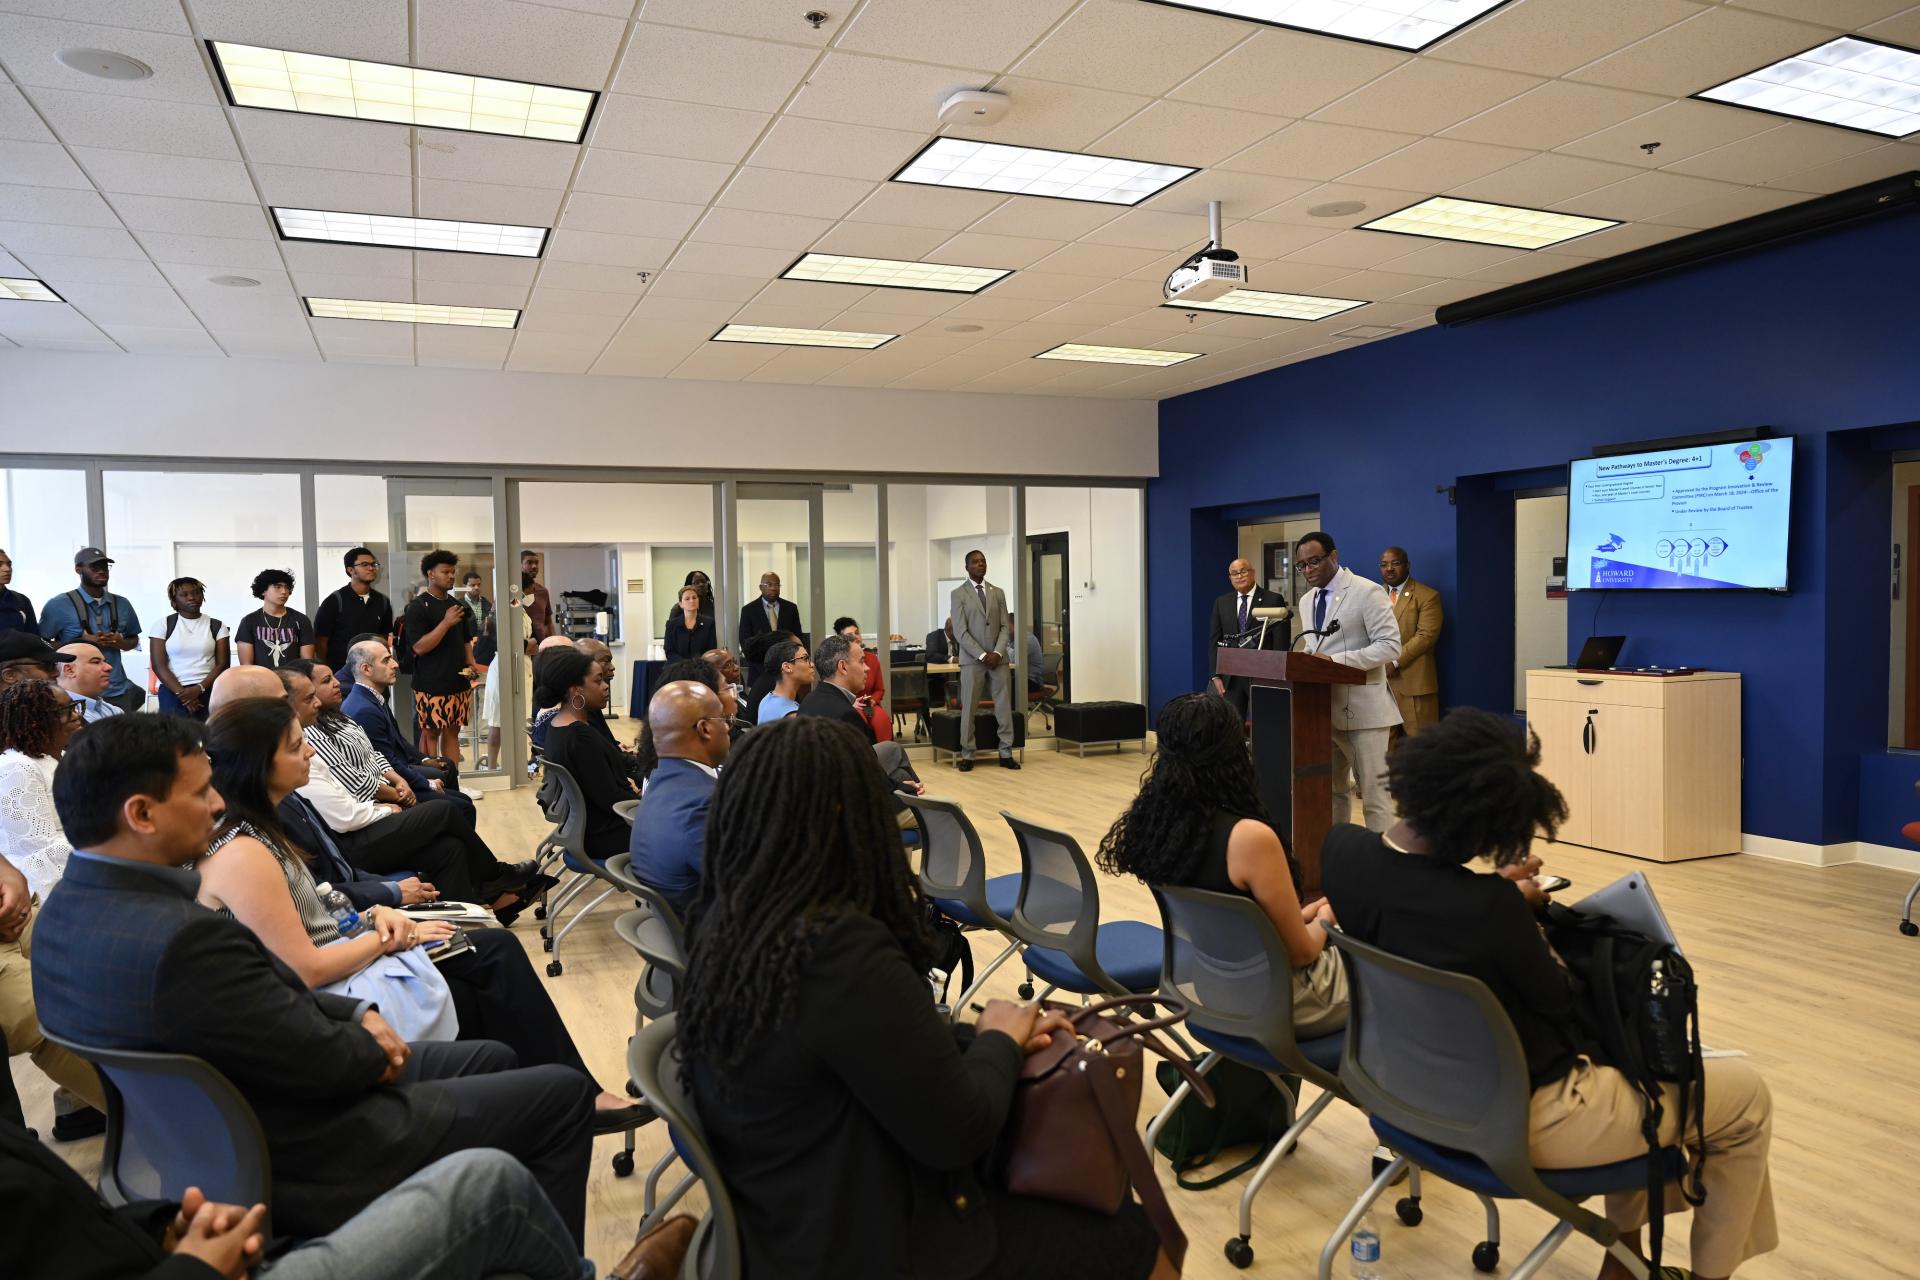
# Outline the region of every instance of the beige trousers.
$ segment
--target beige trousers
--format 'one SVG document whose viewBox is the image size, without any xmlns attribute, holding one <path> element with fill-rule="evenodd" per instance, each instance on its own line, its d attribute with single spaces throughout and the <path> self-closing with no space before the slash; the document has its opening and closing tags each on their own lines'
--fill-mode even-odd
<svg viewBox="0 0 1920 1280">
<path fill-rule="evenodd" d="M 1393 824 L 1393 809 L 1386 782 L 1386 760 L 1391 730 L 1387 727 L 1350 730 L 1333 729 L 1331 762 L 1332 824 L 1342 824 L 1351 821 L 1351 797 L 1356 785 L 1362 802 L 1364 825 L 1376 833 L 1384 832 Z"/>
<path fill-rule="evenodd" d="M 1396 740 L 1401 736 L 1415 736 L 1424 729 L 1436 723 L 1439 717 L 1437 693 L 1425 694 L 1405 694 L 1395 691 L 1394 698 L 1402 716 L 1402 726 L 1396 733 Z"/>
<path fill-rule="evenodd" d="M 1296 1036 L 1303 1039 L 1327 1035 L 1343 1028 L 1348 1020 L 1349 994 L 1345 968 L 1335 948 L 1327 946 L 1313 962 L 1292 972 L 1292 1020 Z"/>
<path fill-rule="evenodd" d="M 1730 1276 L 1743 1261 L 1776 1248 L 1778 1241 L 1768 1163 L 1771 1132 L 1771 1098 L 1764 1080 L 1750 1064 L 1738 1058 L 1705 1061 L 1704 1170 L 1705 1203 L 1694 1209 L 1690 1235 L 1692 1271 L 1706 1277 Z M 1537 1167 L 1552 1169 L 1604 1164 L 1645 1154 L 1646 1144 L 1640 1129 L 1645 1102 L 1619 1070 L 1595 1065 L 1583 1055 L 1565 1079 L 1534 1091 L 1531 1104 L 1531 1155 Z M 1624 1233 L 1640 1229 L 1648 1218 L 1645 1191 L 1607 1195 L 1605 1216 Z M 1659 1136 L 1664 1144 L 1697 1142 L 1695 1123 L 1690 1116 L 1686 1135 L 1679 1135 L 1678 1092 L 1668 1085 Z M 1677 1185 L 1669 1184 L 1666 1206 L 1670 1214 L 1688 1209 Z M 1689 1147 L 1690 1160 L 1701 1154 Z"/>
<path fill-rule="evenodd" d="M 105 1095 L 93 1067 L 84 1060 L 45 1039 L 33 1003 L 30 962 L 31 940 L 37 916 L 15 943 L 0 943 L 0 1039 L 4 1040 L 7 1055 L 28 1054 L 43 1073 L 96 1109 L 106 1110 Z"/>
</svg>

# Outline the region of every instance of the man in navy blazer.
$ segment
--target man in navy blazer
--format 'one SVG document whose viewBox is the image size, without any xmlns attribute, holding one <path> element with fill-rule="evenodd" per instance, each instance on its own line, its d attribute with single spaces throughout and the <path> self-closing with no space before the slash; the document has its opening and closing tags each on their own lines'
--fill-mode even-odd
<svg viewBox="0 0 1920 1280">
<path fill-rule="evenodd" d="M 375 748 L 407 783 L 419 800 L 445 799 L 463 808 L 473 817 L 473 800 L 460 790 L 457 767 L 442 758 L 427 756 L 407 740 L 389 706 L 388 695 L 398 676 L 398 663 L 383 640 L 363 637 L 351 646 L 334 675 L 346 691 L 339 710 L 362 727 Z"/>
<path fill-rule="evenodd" d="M 35 1002 L 43 1025 L 51 1035 L 83 1045 L 186 1054 L 204 1058 L 242 1093 L 258 1117 L 272 1158 L 274 1211 L 279 1228 L 301 1237 L 329 1233 L 409 1175 L 455 1150 L 501 1148 L 523 1161 L 580 1244 L 597 1086 L 576 1069 L 554 1065 L 515 1069 L 513 1051 L 491 1040 L 405 1044 L 369 1002 L 311 990 L 245 926 L 196 902 L 200 878 L 185 865 L 204 855 L 220 806 L 198 724 L 180 717 L 127 715 L 90 727 L 64 755 L 52 789 L 59 818 L 75 849 L 65 875 L 44 906 L 36 933 Z"/>
<path fill-rule="evenodd" d="M 764 646 L 751 651 L 746 647 L 757 637 L 777 632 L 783 632 L 799 635 L 801 631 L 800 615 L 796 604 L 781 597 L 781 581 L 777 573 L 770 571 L 762 575 L 759 584 L 759 596 L 742 607 L 739 620 L 738 638 L 744 652 L 748 654 L 747 684 L 752 685 L 764 669 Z"/>
<path fill-rule="evenodd" d="M 635 815 L 630 838 L 630 869 L 640 881 L 659 891 L 682 916 L 699 893 L 707 818 L 720 767 L 729 753 L 731 738 L 720 700 L 712 690 L 694 681 L 674 681 L 659 688 L 649 703 L 648 722 L 660 761 L 646 783 L 644 796 Z"/>
</svg>

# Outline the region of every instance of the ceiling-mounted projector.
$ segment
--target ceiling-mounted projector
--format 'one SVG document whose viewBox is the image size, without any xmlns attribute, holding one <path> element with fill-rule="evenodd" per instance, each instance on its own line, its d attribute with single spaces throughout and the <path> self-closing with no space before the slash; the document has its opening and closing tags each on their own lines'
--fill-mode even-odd
<svg viewBox="0 0 1920 1280">
<path fill-rule="evenodd" d="M 1211 201 L 1208 206 L 1210 242 L 1191 256 L 1170 274 L 1164 285 L 1164 296 L 1169 303 L 1196 303 L 1216 300 L 1234 289 L 1247 287 L 1248 270 L 1238 262 L 1238 254 L 1221 246 L 1220 201 Z"/>
</svg>

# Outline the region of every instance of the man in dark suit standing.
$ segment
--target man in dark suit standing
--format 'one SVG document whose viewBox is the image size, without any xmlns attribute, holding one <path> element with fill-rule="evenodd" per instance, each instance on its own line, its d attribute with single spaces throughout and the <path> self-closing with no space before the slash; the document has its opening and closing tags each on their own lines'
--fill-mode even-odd
<svg viewBox="0 0 1920 1280">
<path fill-rule="evenodd" d="M 52 1034 L 84 1045 L 188 1054 L 205 1059 L 240 1091 L 257 1114 L 270 1150 L 276 1223 L 297 1237 L 329 1233 L 414 1172 L 454 1151 L 489 1146 L 515 1155 L 533 1174 L 580 1245 L 596 1086 L 576 1069 L 553 1065 L 516 1069 L 512 1050 L 491 1040 L 406 1044 L 367 1001 L 312 990 L 245 926 L 196 902 L 200 878 L 183 866 L 204 855 L 220 805 L 198 724 L 180 717 L 127 715 L 89 728 L 64 755 L 53 786 L 56 809 L 76 852 L 42 912 L 36 942 L 35 999 L 44 1027 Z"/>
<path fill-rule="evenodd" d="M 750 686 L 759 677 L 764 666 L 764 645 L 749 650 L 748 644 L 756 637 L 775 632 L 801 633 L 801 622 L 797 605 L 781 597 L 781 579 L 777 573 L 770 571 L 762 575 L 759 584 L 759 596 L 742 607 L 739 621 L 738 642 L 743 652 L 748 656 L 747 682 Z"/>
<path fill-rule="evenodd" d="M 1223 642 L 1252 630 L 1258 632 L 1260 621 L 1251 614 L 1254 609 L 1286 606 L 1285 596 L 1256 584 L 1254 567 L 1246 559 L 1235 559 L 1229 566 L 1230 591 L 1216 598 L 1211 613 L 1209 627 L 1209 645 L 1216 655 L 1213 661 L 1217 668 L 1217 651 Z M 1243 676 L 1219 677 L 1226 697 L 1244 719 L 1248 716 L 1249 680 Z M 1291 638 L 1291 622 L 1283 620 L 1267 626 L 1262 649 L 1286 650 Z"/>
</svg>

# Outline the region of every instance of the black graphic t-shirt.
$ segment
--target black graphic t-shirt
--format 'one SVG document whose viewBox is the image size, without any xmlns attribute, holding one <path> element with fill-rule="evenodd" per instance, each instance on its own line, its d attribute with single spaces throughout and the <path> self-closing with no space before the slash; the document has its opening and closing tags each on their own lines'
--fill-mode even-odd
<svg viewBox="0 0 1920 1280">
<path fill-rule="evenodd" d="M 289 608 L 280 618 L 269 615 L 264 608 L 246 614 L 233 633 L 236 651 L 240 644 L 252 644 L 254 665 L 277 669 L 289 660 L 300 658 L 300 647 L 314 644 L 314 630 L 310 619 L 300 611 Z"/>
</svg>

